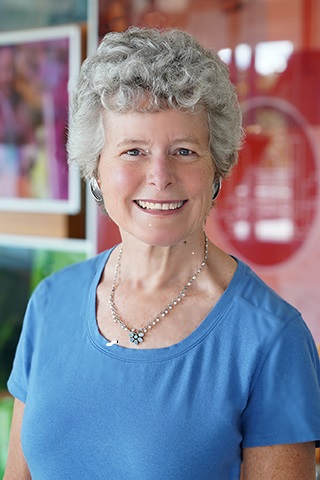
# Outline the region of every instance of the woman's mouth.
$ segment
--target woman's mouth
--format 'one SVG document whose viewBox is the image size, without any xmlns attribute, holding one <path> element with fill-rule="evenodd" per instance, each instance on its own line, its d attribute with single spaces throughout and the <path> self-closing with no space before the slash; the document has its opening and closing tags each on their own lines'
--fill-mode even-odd
<svg viewBox="0 0 320 480">
<path fill-rule="evenodd" d="M 175 202 L 153 202 L 141 200 L 135 200 L 135 203 L 141 208 L 145 210 L 150 210 L 154 211 L 157 210 L 164 211 L 177 210 L 181 208 L 187 201 L 188 200 L 184 200 Z"/>
</svg>

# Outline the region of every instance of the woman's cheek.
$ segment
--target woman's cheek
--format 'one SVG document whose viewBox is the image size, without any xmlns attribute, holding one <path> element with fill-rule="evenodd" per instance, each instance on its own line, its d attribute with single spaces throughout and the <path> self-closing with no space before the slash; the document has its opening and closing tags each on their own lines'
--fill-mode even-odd
<svg viewBox="0 0 320 480">
<path fill-rule="evenodd" d="M 115 165 L 105 165 L 101 164 L 99 171 L 101 188 L 106 192 L 114 190 L 118 190 L 118 194 L 121 194 L 123 190 L 129 187 L 132 182 L 134 170 L 125 166 Z M 119 187 L 121 189 L 119 192 Z"/>
</svg>

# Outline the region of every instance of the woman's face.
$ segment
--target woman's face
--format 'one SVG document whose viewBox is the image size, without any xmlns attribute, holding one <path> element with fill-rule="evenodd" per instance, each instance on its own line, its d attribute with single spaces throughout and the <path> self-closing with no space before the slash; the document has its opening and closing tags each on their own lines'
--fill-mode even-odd
<svg viewBox="0 0 320 480">
<path fill-rule="evenodd" d="M 194 235 L 198 235 L 203 228 L 205 220 L 211 206 L 212 187 L 214 175 L 214 168 L 209 149 L 209 136 L 205 111 L 193 115 L 170 109 L 153 113 L 139 113 L 131 112 L 124 114 L 107 112 L 105 120 L 106 136 L 106 143 L 100 157 L 98 168 L 98 180 L 104 197 L 105 207 L 109 215 L 120 228 L 123 237 L 128 234 L 148 244 L 162 246 L 173 245 Z"/>
</svg>

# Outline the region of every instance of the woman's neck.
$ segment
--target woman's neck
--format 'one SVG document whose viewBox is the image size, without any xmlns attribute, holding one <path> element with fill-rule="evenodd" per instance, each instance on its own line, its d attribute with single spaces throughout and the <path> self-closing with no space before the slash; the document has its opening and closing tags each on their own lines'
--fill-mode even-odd
<svg viewBox="0 0 320 480">
<path fill-rule="evenodd" d="M 186 282 L 200 267 L 204 259 L 205 251 L 205 236 L 203 232 L 199 232 L 198 234 L 181 241 L 174 245 L 166 246 L 156 246 L 147 244 L 127 234 L 122 234 L 123 246 L 123 252 L 121 260 L 120 282 L 125 281 L 134 288 L 140 287 L 147 291 L 153 291 L 164 286 L 169 287 L 178 283 L 180 284 Z"/>
</svg>

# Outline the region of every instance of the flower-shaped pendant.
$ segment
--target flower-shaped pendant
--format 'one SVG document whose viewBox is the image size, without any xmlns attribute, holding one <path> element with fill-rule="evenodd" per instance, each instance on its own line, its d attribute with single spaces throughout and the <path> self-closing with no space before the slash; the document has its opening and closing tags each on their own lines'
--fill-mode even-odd
<svg viewBox="0 0 320 480">
<path fill-rule="evenodd" d="M 140 330 L 138 331 L 131 331 L 129 334 L 129 336 L 130 342 L 136 344 L 134 345 L 138 345 L 142 343 L 143 343 L 144 339 L 145 338 L 143 338 L 145 334 Z"/>
</svg>

